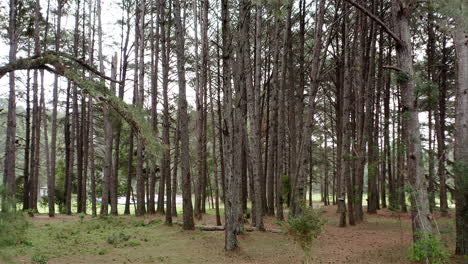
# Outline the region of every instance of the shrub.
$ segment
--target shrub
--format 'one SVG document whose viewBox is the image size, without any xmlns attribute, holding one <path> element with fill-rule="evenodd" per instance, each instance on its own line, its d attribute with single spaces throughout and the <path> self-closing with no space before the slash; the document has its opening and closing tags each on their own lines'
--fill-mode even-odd
<svg viewBox="0 0 468 264">
<path fill-rule="evenodd" d="M 79 215 L 79 219 L 81 220 L 79 220 L 82 225 L 85 217 L 85 214 L 84 213 L 80 213 Z"/>
<path fill-rule="evenodd" d="M 11 212 L 2 212 L 0 215 L 0 248 L 9 246 L 13 246 L 21 243 L 25 241 L 25 237 L 26 231 L 29 226 L 29 223 L 21 213 Z"/>
<path fill-rule="evenodd" d="M 116 246 L 122 243 L 123 242 L 128 241 L 130 238 L 130 236 L 125 234 L 121 232 L 119 233 L 117 233 L 113 234 L 107 238 L 107 243 L 112 245 Z"/>
<path fill-rule="evenodd" d="M 414 242 L 410 248 L 410 251 L 408 257 L 411 261 L 420 262 L 424 261 L 428 261 L 428 263 L 437 264 L 441 264 L 445 263 L 450 255 L 446 249 L 442 244 L 439 238 L 431 234 L 427 235 L 419 235 L 420 239 L 416 242 Z"/>
<path fill-rule="evenodd" d="M 281 224 L 286 234 L 294 240 L 301 248 L 304 252 L 306 258 L 304 262 L 308 263 L 311 257 L 310 254 L 311 249 L 314 239 L 319 236 L 326 221 L 323 217 L 321 211 L 315 210 L 312 208 L 303 208 L 303 214 L 297 217 L 291 218 Z"/>
<path fill-rule="evenodd" d="M 37 253 L 33 255 L 31 259 L 32 263 L 42 264 L 46 264 L 48 260 L 47 256 L 43 254 L 39 253 Z"/>
</svg>

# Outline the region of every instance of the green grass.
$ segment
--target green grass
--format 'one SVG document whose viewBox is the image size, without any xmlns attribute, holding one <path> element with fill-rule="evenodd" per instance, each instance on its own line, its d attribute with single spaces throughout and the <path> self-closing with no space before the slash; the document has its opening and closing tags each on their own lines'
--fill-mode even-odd
<svg viewBox="0 0 468 264">
<path fill-rule="evenodd" d="M 144 235 L 147 229 L 160 225 L 160 221 L 151 221 L 148 225 L 144 225 L 143 219 L 131 217 L 107 217 L 103 218 L 86 218 L 82 220 L 75 219 L 63 221 L 57 221 L 53 220 L 44 224 L 40 223 L 36 224 L 27 231 L 25 242 L 14 246 L 4 248 L 2 255 L 9 259 L 21 256 L 26 256 L 32 259 L 47 259 L 70 255 L 87 254 L 101 254 L 108 251 L 112 248 L 129 247 L 139 246 L 143 242 L 149 241 Z"/>
<path fill-rule="evenodd" d="M 294 247 L 282 234 L 262 233 L 247 233 L 240 236 L 240 242 L 243 249 L 240 253 L 230 257 L 225 255 L 223 248 L 224 244 L 224 232 L 184 231 L 177 225 L 167 226 L 158 218 L 146 218 L 130 216 L 113 216 L 92 218 L 88 216 L 82 219 L 76 217 L 63 219 L 35 218 L 26 218 L 34 224 L 29 228 L 23 243 L 3 248 L 0 252 L 0 263 L 144 263 L 217 263 L 221 259 L 234 257 L 239 259 L 238 263 L 244 263 L 243 259 L 261 260 L 269 256 L 280 260 L 283 256 L 294 257 Z"/>
</svg>

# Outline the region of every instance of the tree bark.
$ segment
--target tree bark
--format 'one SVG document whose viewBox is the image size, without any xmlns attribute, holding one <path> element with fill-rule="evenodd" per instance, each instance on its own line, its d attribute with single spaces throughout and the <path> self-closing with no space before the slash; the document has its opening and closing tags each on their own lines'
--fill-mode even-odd
<svg viewBox="0 0 468 264">
<path fill-rule="evenodd" d="M 399 81 L 402 91 L 402 97 L 403 109 L 402 123 L 405 130 L 405 143 L 407 151 L 408 173 L 412 190 L 410 194 L 412 205 L 412 216 L 413 236 L 415 241 L 426 238 L 432 231 L 432 226 L 426 185 L 425 187 L 424 169 L 422 165 L 422 161 L 420 131 L 417 107 L 417 99 L 415 96 L 415 88 L 412 47 L 409 25 L 409 19 L 415 4 L 413 0 L 402 0 L 401 2 L 392 2 L 392 11 L 394 18 L 395 26 L 400 36 L 401 44 L 397 46 L 397 55 L 400 69 L 404 72 L 399 72 Z"/>
<path fill-rule="evenodd" d="M 464 256 L 468 255 L 468 223 L 468 157 L 468 32 L 466 29 L 466 17 L 460 16 L 456 18 L 457 25 L 454 34 L 454 42 L 456 53 L 457 75 L 456 111 L 455 124 L 455 148 L 454 152 L 455 170 L 455 186 L 456 190 L 455 194 L 456 208 L 456 245 L 455 254 Z M 461 10 L 467 10 L 468 6 L 466 2 L 463 2 Z"/>
<path fill-rule="evenodd" d="M 190 163 L 190 159 L 188 121 L 186 90 L 185 66 L 184 33 L 182 25 L 180 0 L 174 0 L 174 14 L 176 47 L 177 61 L 177 68 L 179 88 L 179 100 L 178 104 L 180 116 L 181 150 L 181 162 L 182 184 L 183 206 L 183 230 L 194 230 L 193 210 L 191 198 Z"/>
<path fill-rule="evenodd" d="M 135 36 L 135 57 L 139 57 L 136 63 L 138 70 L 135 76 L 138 80 L 138 85 L 134 88 L 136 91 L 136 103 L 141 110 L 143 110 L 144 96 L 144 54 L 142 54 L 144 51 L 144 32 L 145 0 L 141 0 L 141 2 L 136 2 L 138 3 L 136 12 L 137 14 L 135 18 L 136 21 L 135 26 L 136 31 Z M 136 186 L 137 204 L 136 215 L 141 216 L 145 214 L 145 191 L 144 162 L 144 154 L 143 143 L 140 136 L 137 139 L 137 154 L 136 177 Z"/>
<path fill-rule="evenodd" d="M 16 175 L 15 171 L 16 159 L 16 147 L 15 143 L 16 139 L 16 104 L 15 75 L 13 71 L 9 75 L 9 89 L 8 106 L 7 127 L 5 149 L 5 156 L 4 175 L 3 180 L 6 187 L 6 192 L 2 199 L 2 211 L 7 212 L 11 210 L 16 211 L 16 203 L 14 199 L 16 192 Z M 16 60 L 17 46 L 16 9 L 16 0 L 10 0 L 9 3 L 10 7 L 9 14 L 8 36 L 9 40 L 9 62 L 13 64 Z"/>
</svg>

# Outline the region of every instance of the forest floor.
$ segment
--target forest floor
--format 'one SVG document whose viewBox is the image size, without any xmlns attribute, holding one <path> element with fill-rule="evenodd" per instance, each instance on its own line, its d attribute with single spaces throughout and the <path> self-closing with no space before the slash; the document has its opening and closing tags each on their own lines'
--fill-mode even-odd
<svg viewBox="0 0 468 264">
<path fill-rule="evenodd" d="M 2 250 L 0 254 L 0 263 L 121 263 L 168 263 L 172 264 L 193 263 L 213 264 L 218 263 L 245 263 L 254 264 L 285 263 L 290 264 L 302 262 L 303 254 L 297 245 L 283 234 L 267 232 L 248 232 L 239 236 L 240 250 L 228 253 L 223 250 L 224 242 L 224 232 L 214 231 L 184 231 L 177 225 L 170 227 L 163 224 L 164 218 L 160 216 L 142 218 L 131 216 L 126 216 L 99 218 L 60 215 L 52 219 L 44 215 L 38 215 L 28 220 L 33 224 L 27 231 L 26 243 Z M 336 206 L 322 207 L 328 222 L 323 232 L 317 239 L 312 250 L 313 263 L 409 263 L 407 257 L 411 239 L 411 226 L 409 214 L 395 213 L 385 209 L 381 210 L 375 215 L 365 215 L 365 219 L 362 223 L 344 228 L 337 227 Z M 453 253 L 455 234 L 452 211 L 450 217 L 435 216 L 438 228 L 449 251 Z M 197 225 L 214 225 L 215 217 L 210 213 L 201 220 L 197 221 Z M 265 217 L 266 228 L 279 228 L 275 219 L 271 217 Z M 462 263 L 452 257 L 449 263 Z"/>
</svg>

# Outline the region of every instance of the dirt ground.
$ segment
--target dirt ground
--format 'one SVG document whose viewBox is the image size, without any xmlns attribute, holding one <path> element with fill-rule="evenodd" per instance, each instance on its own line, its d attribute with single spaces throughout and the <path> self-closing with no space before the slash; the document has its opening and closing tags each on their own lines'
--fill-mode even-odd
<svg viewBox="0 0 468 264">
<path fill-rule="evenodd" d="M 75 245 L 67 240 L 62 244 L 50 240 L 51 235 L 44 232 L 46 228 L 58 233 L 65 232 L 80 224 L 78 216 L 61 216 L 51 219 L 46 216 L 36 216 L 32 219 L 34 230 L 31 240 L 34 245 L 32 249 L 19 250 L 13 260 L 18 263 L 31 263 L 32 256 L 39 252 L 47 256 L 47 263 L 65 264 L 86 263 L 192 263 L 237 263 L 254 264 L 285 263 L 290 264 L 302 262 L 303 254 L 296 244 L 282 234 L 267 232 L 249 232 L 239 236 L 240 249 L 234 252 L 224 252 L 224 232 L 214 231 L 183 231 L 176 225 L 169 227 L 162 224 L 146 227 L 118 226 L 99 231 L 95 234 L 85 228 L 74 237 Z M 407 258 L 409 248 L 412 239 L 411 232 L 410 215 L 392 212 L 384 209 L 373 215 L 365 215 L 365 221 L 356 225 L 343 228 L 337 227 L 336 206 L 322 207 L 328 222 L 323 232 L 317 239 L 312 250 L 313 263 L 393 263 L 410 263 Z M 438 228 L 448 248 L 452 253 L 454 236 L 453 218 L 435 216 Z M 127 233 L 134 242 L 130 245 L 111 246 L 104 242 L 109 232 L 115 232 L 116 228 Z M 201 220 L 196 222 L 200 225 L 215 225 L 215 216 L 207 215 Z M 265 217 L 266 228 L 279 228 L 275 219 L 271 217 Z M 84 221 L 90 225 L 99 220 L 86 217 Z M 121 216 L 119 221 L 125 222 L 136 218 Z M 448 263 L 462 263 L 462 261 L 451 258 Z M 48 253 L 56 251 L 61 253 L 56 255 Z M 164 219 L 160 215 L 152 218 Z"/>
</svg>

